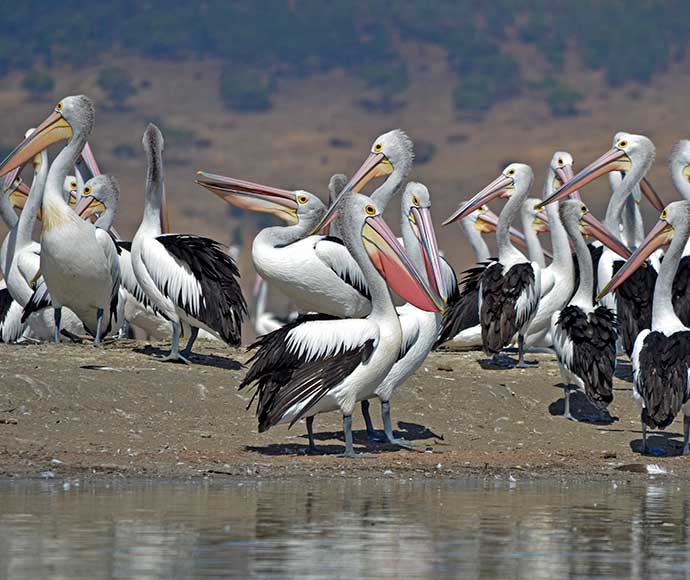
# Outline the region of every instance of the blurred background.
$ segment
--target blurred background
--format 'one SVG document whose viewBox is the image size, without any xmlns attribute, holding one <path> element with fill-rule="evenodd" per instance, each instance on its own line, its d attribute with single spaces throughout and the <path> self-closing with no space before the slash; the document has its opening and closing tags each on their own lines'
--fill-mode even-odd
<svg viewBox="0 0 690 580">
<path fill-rule="evenodd" d="M 399 126 L 414 139 L 417 158 L 411 178 L 426 183 L 432 192 L 437 225 L 460 202 L 485 185 L 510 161 L 527 162 L 535 169 L 534 194 L 540 197 L 547 164 L 554 149 L 569 150 L 579 169 L 609 148 L 614 132 L 621 130 L 648 135 L 657 145 L 657 160 L 650 177 L 665 202 L 674 196 L 664 162 L 674 141 L 690 136 L 687 113 L 690 90 L 690 3 L 684 0 L 472 1 L 282 0 L 171 2 L 161 0 L 96 2 L 28 0 L 5 3 L 0 51 L 0 105 L 3 111 L 0 149 L 3 156 L 20 140 L 25 130 L 41 121 L 63 95 L 85 93 L 97 102 L 97 120 L 91 143 L 103 171 L 115 174 L 123 187 L 118 228 L 124 237 L 133 236 L 142 214 L 145 170 L 140 138 L 148 120 L 158 123 L 164 134 L 167 189 L 170 196 L 174 231 L 204 234 L 226 243 L 244 245 L 241 261 L 250 284 L 249 248 L 256 230 L 272 222 L 270 217 L 238 212 L 193 183 L 195 171 L 201 169 L 287 188 L 305 189 L 325 196 L 329 176 L 337 171 L 350 174 L 363 162 L 376 135 Z M 469 265 L 471 255 L 457 227 L 439 228 L 439 244 L 457 268 Z M 600 216 L 610 191 L 605 179 L 584 191 L 584 198 Z M 394 206 L 386 216 L 395 229 L 398 217 Z"/>
</svg>

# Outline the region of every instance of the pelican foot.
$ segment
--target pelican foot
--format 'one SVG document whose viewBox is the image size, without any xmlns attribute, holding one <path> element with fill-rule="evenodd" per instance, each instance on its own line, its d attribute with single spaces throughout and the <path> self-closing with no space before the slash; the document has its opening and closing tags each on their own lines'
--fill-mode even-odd
<svg viewBox="0 0 690 580">
<path fill-rule="evenodd" d="M 418 450 L 417 446 L 415 443 L 407 441 L 403 439 L 397 438 L 390 438 L 386 439 L 389 444 L 394 445 L 411 450 L 416 451 Z"/>
<path fill-rule="evenodd" d="M 572 421 L 577 422 L 577 419 L 569 412 L 567 412 L 560 416 L 568 420 Z"/>
<path fill-rule="evenodd" d="M 531 361 L 526 360 L 522 360 L 515 364 L 516 368 L 533 368 L 539 365 L 539 361 L 535 360 Z"/>
<path fill-rule="evenodd" d="M 346 451 L 335 456 L 340 458 L 361 459 L 373 459 L 377 456 L 374 455 L 361 453 L 357 453 L 354 451 Z"/>
<path fill-rule="evenodd" d="M 160 356 L 154 355 L 151 357 L 160 362 L 165 362 L 182 363 L 188 365 L 192 365 L 191 361 L 190 361 L 179 353 L 175 354 L 171 353 L 165 356 Z"/>
</svg>

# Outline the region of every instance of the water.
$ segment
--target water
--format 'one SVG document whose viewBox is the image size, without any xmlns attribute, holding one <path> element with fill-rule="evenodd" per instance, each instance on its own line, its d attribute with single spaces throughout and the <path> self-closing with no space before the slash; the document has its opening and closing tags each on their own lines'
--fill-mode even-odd
<svg viewBox="0 0 690 580">
<path fill-rule="evenodd" d="M 155 579 L 194 578 L 419 578 L 645 578 L 652 575 L 657 579 L 690 577 L 690 492 L 684 482 L 594 483 L 566 484 L 558 482 L 415 482 L 390 479 L 380 481 L 340 480 L 275 483 L 85 483 L 64 487 L 62 482 L 21 481 L 0 483 L 0 577 L 16 579 L 79 579 L 122 578 Z"/>
</svg>

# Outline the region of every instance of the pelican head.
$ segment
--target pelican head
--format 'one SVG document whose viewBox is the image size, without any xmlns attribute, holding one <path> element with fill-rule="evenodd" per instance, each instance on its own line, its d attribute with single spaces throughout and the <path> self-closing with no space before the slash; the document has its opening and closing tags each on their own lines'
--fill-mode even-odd
<svg viewBox="0 0 690 580">
<path fill-rule="evenodd" d="M 196 183 L 207 189 L 232 205 L 244 209 L 273 214 L 291 226 L 303 220 L 315 224 L 324 213 L 326 208 L 321 200 L 315 195 L 302 190 L 291 191 L 205 172 L 197 171 Z"/>
<path fill-rule="evenodd" d="M 334 219 L 338 206 L 345 195 L 351 191 L 358 192 L 372 179 L 389 175 L 395 172 L 403 176 L 407 175 L 411 169 L 414 158 L 413 143 L 404 131 L 396 129 L 378 136 L 372 145 L 369 156 L 351 178 L 333 202 L 314 231 L 318 231 L 327 226 Z"/>
<path fill-rule="evenodd" d="M 30 192 L 29 188 L 18 175 L 22 168 L 18 168 L 5 176 L 2 195 L 7 195 L 13 207 L 20 210 L 24 208 Z"/>
<path fill-rule="evenodd" d="M 412 230 L 420 246 L 421 254 L 427 277 L 433 289 L 442 299 L 445 303 L 448 295 L 441 269 L 441 265 L 437 241 L 431 217 L 431 201 L 428 189 L 425 185 L 415 182 L 410 182 L 406 185 L 402 198 L 402 212 L 410 224 Z"/>
<path fill-rule="evenodd" d="M 572 155 L 568 152 L 564 151 L 556 151 L 552 157 L 549 165 L 547 186 L 544 191 L 544 199 L 560 188 L 574 177 L 574 173 L 573 169 L 574 163 Z M 571 193 L 571 198 L 580 200 L 582 198 L 577 190 Z"/>
<path fill-rule="evenodd" d="M 538 234 L 550 232 L 548 217 L 545 213 L 536 210 L 536 206 L 540 200 L 533 198 L 529 198 L 522 204 L 521 211 L 523 219 L 523 224 L 530 224 L 533 231 Z"/>
<path fill-rule="evenodd" d="M 63 192 L 65 201 L 72 207 L 76 204 L 78 195 L 78 183 L 76 177 L 72 175 L 67 175 L 63 183 Z"/>
<path fill-rule="evenodd" d="M 587 206 L 581 200 L 569 199 L 559 204 L 559 215 L 563 224 L 577 224 L 578 228 L 582 234 L 594 237 L 617 254 L 626 259 L 631 255 L 630 250 L 611 232 L 598 220 L 591 214 Z"/>
<path fill-rule="evenodd" d="M 619 131 L 614 137 L 612 148 L 581 171 L 546 199 L 542 203 L 540 208 L 550 203 L 564 198 L 605 174 L 614 171 L 619 171 L 625 174 L 634 170 L 642 176 L 647 172 L 653 162 L 655 155 L 655 147 L 650 139 L 642 135 L 637 135 Z"/>
<path fill-rule="evenodd" d="M 74 210 L 82 219 L 89 220 L 94 223 L 99 222 L 108 221 L 112 224 L 118 205 L 120 192 L 118 183 L 115 177 L 106 174 L 102 174 L 88 180 L 79 194 Z"/>
<path fill-rule="evenodd" d="M 659 220 L 636 251 L 632 254 L 597 296 L 597 300 L 601 300 L 606 295 L 614 291 L 631 275 L 644 264 L 648 257 L 658 249 L 667 244 L 672 243 L 678 233 L 678 240 L 684 244 L 687 237 L 687 233 L 690 222 L 690 201 L 683 200 L 670 203 L 661 213 Z M 673 245 L 669 251 L 669 256 L 674 249 Z"/>
<path fill-rule="evenodd" d="M 673 147 L 669 159 L 669 171 L 675 188 L 685 197 L 689 188 L 690 178 L 690 140 L 679 140 Z"/>
<path fill-rule="evenodd" d="M 471 213 L 477 208 L 486 204 L 493 199 L 498 197 L 505 198 L 510 198 L 515 191 L 526 191 L 530 187 L 533 180 L 533 171 L 528 165 L 519 163 L 510 163 L 502 172 L 499 176 L 462 206 L 457 209 L 448 219 L 443 222 L 444 226 L 454 222 L 465 217 Z"/>
<path fill-rule="evenodd" d="M 342 212 L 338 212 L 339 228 L 347 242 L 353 245 L 361 243 L 373 265 L 385 280 L 391 289 L 409 303 L 423 310 L 433 312 L 442 312 L 444 308 L 443 300 L 434 292 L 415 268 L 408 254 L 383 219 L 381 212 L 373 200 L 361 194 L 354 193 L 343 199 Z"/>
<path fill-rule="evenodd" d="M 332 175 L 329 181 L 328 187 L 329 195 L 329 206 L 333 204 L 340 193 L 341 193 L 348 181 L 347 176 L 341 173 L 337 173 Z"/>
<path fill-rule="evenodd" d="M 95 110 L 92 100 L 83 95 L 65 97 L 57 104 L 51 114 L 7 156 L 0 166 L 0 175 L 4 175 L 16 168 L 23 165 L 49 146 L 57 142 L 71 139 L 74 133 L 89 134 L 95 121 Z"/>
</svg>

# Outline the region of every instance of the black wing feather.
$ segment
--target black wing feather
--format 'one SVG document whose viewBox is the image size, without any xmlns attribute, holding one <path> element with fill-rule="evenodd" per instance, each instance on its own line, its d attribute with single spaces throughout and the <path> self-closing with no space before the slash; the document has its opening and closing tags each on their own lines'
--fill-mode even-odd
<svg viewBox="0 0 690 580">
<path fill-rule="evenodd" d="M 604 408 L 610 404 L 613 399 L 613 374 L 615 369 L 616 355 L 617 327 L 615 314 L 608 307 L 600 306 L 588 315 L 577 306 L 571 305 L 561 311 L 558 322 L 573 344 L 572 372 L 582 379 L 587 397 L 599 408 Z"/>
<path fill-rule="evenodd" d="M 683 331 L 667 336 L 660 332 L 651 332 L 646 336 L 639 355 L 639 369 L 635 386 L 645 403 L 642 413 L 642 421 L 649 427 L 663 429 L 672 423 L 684 403 L 688 402 L 688 368 L 690 364 L 690 331 Z"/>
<path fill-rule="evenodd" d="M 497 354 L 510 343 L 525 321 L 517 319 L 516 305 L 521 294 L 535 284 L 535 273 L 530 263 L 522 263 L 514 265 L 504 275 L 502 263 L 496 262 L 487 267 L 481 280 L 482 303 L 480 313 L 480 319 L 484 351 L 488 354 Z M 527 312 L 527 319 L 531 316 L 533 312 Z"/>
<path fill-rule="evenodd" d="M 622 345 L 628 356 L 632 355 L 635 340 L 641 331 L 651 328 L 652 314 L 653 294 L 657 276 L 656 270 L 647 263 L 646 267 L 639 268 L 620 285 L 616 291 L 617 316 Z M 613 264 L 613 275 L 621 268 L 624 262 L 616 259 Z"/>
<path fill-rule="evenodd" d="M 685 256 L 680 261 L 673 284 L 673 301 L 674 311 L 685 327 L 690 327 L 690 256 Z"/>
<path fill-rule="evenodd" d="M 258 397 L 256 412 L 259 424 L 259 431 L 263 432 L 279 422 L 285 413 L 294 405 L 302 401 L 306 402 L 300 413 L 292 420 L 291 425 L 307 414 L 312 407 L 335 386 L 350 374 L 360 364 L 368 359 L 373 350 L 373 340 L 369 340 L 356 348 L 340 352 L 327 358 L 309 361 L 304 357 L 286 349 L 287 338 L 290 331 L 305 322 L 317 320 L 331 320 L 335 318 L 322 315 L 307 315 L 273 332 L 259 338 L 249 349 L 257 349 L 249 362 L 251 366 L 239 387 L 241 389 L 254 383 L 257 389 L 248 406 Z"/>
<path fill-rule="evenodd" d="M 217 332 L 226 343 L 237 346 L 241 341 L 241 325 L 248 312 L 238 279 L 239 272 L 235 263 L 222 245 L 208 238 L 184 234 L 161 235 L 156 238 L 170 254 L 188 266 L 201 286 L 202 296 L 199 311 L 195 316 L 199 320 Z M 179 296 L 174 299 L 181 308 L 187 309 L 188 305 Z"/>
<path fill-rule="evenodd" d="M 361 280 L 351 277 L 349 271 L 344 271 L 340 272 L 332 268 L 330 268 L 333 272 L 347 284 L 353 288 L 368 300 L 371 300 L 371 296 L 368 288 L 365 283 Z M 322 241 L 329 241 L 344 246 L 344 242 L 340 238 L 333 236 L 325 236 Z"/>
</svg>

